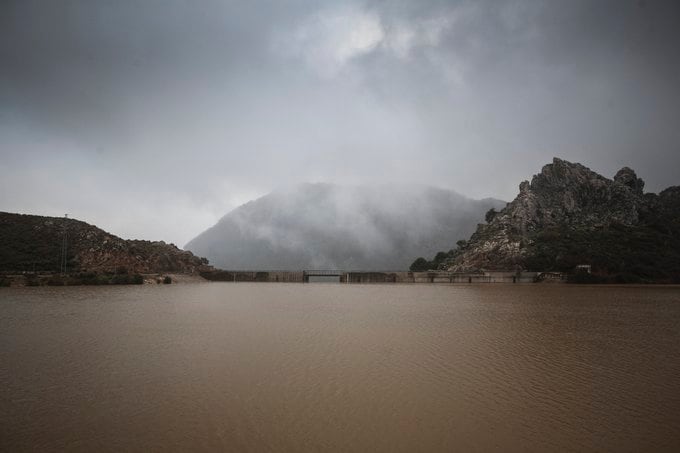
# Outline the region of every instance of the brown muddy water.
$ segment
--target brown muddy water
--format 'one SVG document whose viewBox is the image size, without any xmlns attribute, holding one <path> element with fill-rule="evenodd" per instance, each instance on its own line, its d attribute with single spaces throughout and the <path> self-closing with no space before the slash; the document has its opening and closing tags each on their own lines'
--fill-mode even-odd
<svg viewBox="0 0 680 453">
<path fill-rule="evenodd" d="M 555 285 L 363 285 L 207 283 L 163 286 L 35 288 L 0 289 L 0 450 L 5 451 L 464 451 L 680 451 L 680 287 L 590 287 Z"/>
</svg>

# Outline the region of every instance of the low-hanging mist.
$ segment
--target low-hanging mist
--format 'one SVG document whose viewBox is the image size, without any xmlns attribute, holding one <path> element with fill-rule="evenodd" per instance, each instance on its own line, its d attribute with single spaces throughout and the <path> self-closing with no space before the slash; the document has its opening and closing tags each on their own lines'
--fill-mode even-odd
<svg viewBox="0 0 680 453">
<path fill-rule="evenodd" d="M 188 243 L 184 248 L 208 258 L 212 265 L 226 269 L 272 270 L 277 269 L 333 268 L 349 270 L 405 270 L 416 256 L 433 254 L 441 250 L 449 250 L 456 240 L 470 235 L 489 209 L 503 207 L 506 203 L 495 199 L 474 200 L 452 191 L 421 185 L 376 185 L 346 186 L 327 184 L 303 184 L 276 191 L 241 206 L 225 215 L 218 223 Z"/>
</svg>

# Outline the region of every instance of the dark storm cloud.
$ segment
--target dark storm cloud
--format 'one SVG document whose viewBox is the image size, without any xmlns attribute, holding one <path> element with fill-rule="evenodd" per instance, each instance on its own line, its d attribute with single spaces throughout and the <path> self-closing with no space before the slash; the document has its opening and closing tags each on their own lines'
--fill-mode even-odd
<svg viewBox="0 0 680 453">
<path fill-rule="evenodd" d="M 119 132 L 115 126 L 125 126 L 126 119 L 118 109 L 136 107 L 135 100 L 151 93 L 167 94 L 173 90 L 183 90 L 174 94 L 181 96 L 202 80 L 233 77 L 233 72 L 246 70 L 248 65 L 256 66 L 261 53 L 252 50 L 266 48 L 266 37 L 254 26 L 262 15 L 246 2 L 231 11 L 224 2 L 201 2 L 201 6 L 192 7 L 185 2 L 19 2 L 7 4 L 2 19 L 3 95 L 16 103 L 22 114 L 37 118 L 44 126 L 65 129 L 70 136 L 74 127 L 81 133 L 97 137 L 100 133 Z M 129 124 L 120 132 L 130 132 L 135 124 Z M 266 5 L 271 12 L 273 5 Z"/>
<path fill-rule="evenodd" d="M 610 177 L 622 165 L 634 167 L 653 191 L 678 182 L 680 96 L 679 11 L 676 2 L 630 1 L 507 2 L 439 1 L 293 2 L 216 1 L 52 1 L 4 1 L 0 8 L 0 209 L 51 214 L 69 212 L 126 236 L 160 238 L 183 243 L 234 206 L 275 187 L 301 181 L 352 182 L 403 181 L 435 184 L 475 196 L 514 197 L 518 181 L 528 178 L 555 155 L 583 163 Z"/>
</svg>

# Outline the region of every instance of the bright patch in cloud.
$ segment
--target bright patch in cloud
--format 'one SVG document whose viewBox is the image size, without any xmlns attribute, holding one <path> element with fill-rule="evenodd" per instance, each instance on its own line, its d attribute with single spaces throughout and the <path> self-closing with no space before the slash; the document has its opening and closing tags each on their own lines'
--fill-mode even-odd
<svg viewBox="0 0 680 453">
<path fill-rule="evenodd" d="M 450 17 L 439 17 L 437 18 L 427 19 L 416 22 L 404 22 L 396 24 L 388 29 L 386 35 L 383 46 L 390 51 L 396 56 L 403 59 L 408 58 L 413 50 L 420 47 L 435 47 L 439 45 L 443 34 L 451 28 L 454 20 Z"/>
<path fill-rule="evenodd" d="M 331 77 L 337 74 L 354 58 L 372 51 L 384 40 L 385 32 L 380 20 L 376 14 L 366 12 L 353 8 L 344 8 L 322 11 L 313 15 L 294 32 L 292 38 L 286 39 L 278 43 L 278 47 L 285 53 L 302 58 L 311 67 L 323 76 Z"/>
<path fill-rule="evenodd" d="M 335 77 L 356 58 L 372 52 L 383 52 L 402 60 L 408 59 L 415 50 L 437 47 L 440 43 L 444 34 L 450 29 L 453 23 L 453 17 L 426 18 L 418 21 L 402 22 L 386 26 L 378 14 L 353 7 L 347 7 L 324 10 L 310 16 L 296 29 L 276 41 L 275 49 L 284 55 L 304 60 L 306 64 L 322 77 Z"/>
</svg>

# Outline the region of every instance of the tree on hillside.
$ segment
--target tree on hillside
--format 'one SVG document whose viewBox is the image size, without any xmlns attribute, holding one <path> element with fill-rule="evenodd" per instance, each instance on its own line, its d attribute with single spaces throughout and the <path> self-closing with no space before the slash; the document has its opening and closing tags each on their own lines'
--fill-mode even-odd
<svg viewBox="0 0 680 453">
<path fill-rule="evenodd" d="M 412 263 L 409 269 L 414 272 L 419 272 L 426 271 L 430 268 L 430 263 L 424 258 L 423 257 L 419 257 Z"/>
</svg>

